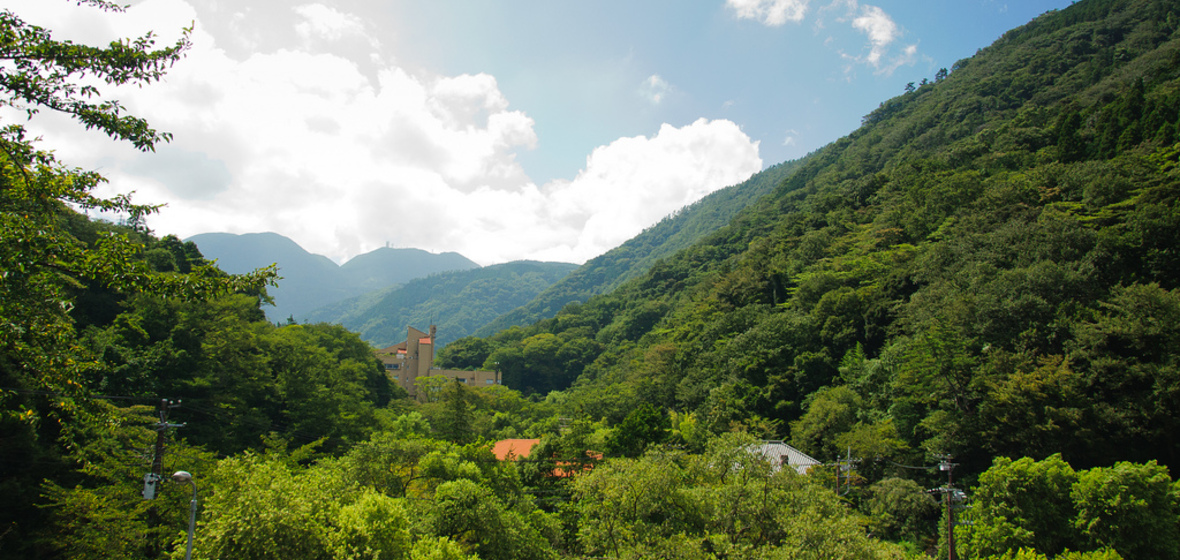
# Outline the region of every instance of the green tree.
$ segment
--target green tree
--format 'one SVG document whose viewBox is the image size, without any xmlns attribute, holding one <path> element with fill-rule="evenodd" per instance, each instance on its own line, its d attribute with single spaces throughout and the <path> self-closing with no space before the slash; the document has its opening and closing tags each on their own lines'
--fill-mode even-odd
<svg viewBox="0 0 1180 560">
<path fill-rule="evenodd" d="M 469 443 L 474 440 L 474 429 L 472 420 L 474 404 L 473 390 L 456 379 L 445 387 L 440 404 L 442 409 L 434 423 L 443 439 L 460 444 Z"/>
<path fill-rule="evenodd" d="M 491 343 L 487 339 L 472 337 L 464 337 L 451 342 L 439 351 L 436 363 L 438 367 L 446 369 L 476 369 L 482 366 L 493 350 Z"/>
<path fill-rule="evenodd" d="M 1011 550 L 1003 554 L 980 557 L 984 560 L 1123 560 L 1122 556 L 1112 549 L 1084 552 L 1072 552 L 1068 551 L 1051 556 L 1026 548 Z"/>
<path fill-rule="evenodd" d="M 922 486 L 911 480 L 899 478 L 886 478 L 873 483 L 869 488 L 869 495 L 862 505 L 863 509 L 870 517 L 873 533 L 881 538 L 891 540 L 902 540 L 921 545 L 929 545 L 938 522 L 939 504 Z"/>
<path fill-rule="evenodd" d="M 1040 461 L 1025 457 L 1014 461 L 1008 458 L 997 458 L 990 469 L 980 475 L 979 484 L 973 493 L 974 523 L 960 540 L 963 549 L 971 554 L 981 555 L 998 554 L 1026 547 L 1047 554 L 1057 554 L 1077 541 L 1073 522 L 1075 511 L 1070 495 L 1072 486 L 1078 479 L 1078 474 L 1057 454 Z"/>
<path fill-rule="evenodd" d="M 1180 428 L 1180 355 L 1175 350 L 1180 344 L 1180 289 L 1166 290 L 1156 284 L 1134 284 L 1117 288 L 1109 301 L 1101 303 L 1097 316 L 1076 326 L 1078 333 L 1071 354 L 1079 370 L 1087 373 L 1086 390 L 1103 395 L 1103 399 L 1090 405 L 1088 429 L 1097 443 L 1108 449 L 1118 441 L 1133 442 L 1118 456 L 1143 461 L 1158 457 L 1168 465 L 1180 460 L 1180 453 L 1173 443 L 1173 436 Z M 1107 463 L 1115 457 L 1104 457 L 1101 450 L 1095 450 L 1095 462 Z"/>
<path fill-rule="evenodd" d="M 287 558 L 332 559 L 331 529 L 341 501 L 355 490 L 333 473 L 324 469 L 302 470 L 276 459 L 247 454 L 238 457 L 222 460 L 209 484 L 201 516 L 201 529 L 194 547 L 204 555 L 215 558 L 242 558 L 258 560 Z"/>
<path fill-rule="evenodd" d="M 606 442 L 608 454 L 634 457 L 640 455 L 649 445 L 663 443 L 671 436 L 671 422 L 668 415 L 649 403 L 643 403 L 629 414 L 621 423 L 614 427 Z"/>
<path fill-rule="evenodd" d="M 410 547 L 410 535 L 407 515 L 400 502 L 376 491 L 368 490 L 362 492 L 356 500 L 340 508 L 335 519 L 339 526 L 329 539 L 334 559 L 379 560 L 400 560 L 406 557 Z"/>
<path fill-rule="evenodd" d="M 1180 485 L 1172 481 L 1166 468 L 1152 461 L 1144 464 L 1120 462 L 1112 467 L 1094 468 L 1080 474 L 1070 493 L 1077 513 L 1072 525 L 1080 534 L 1083 542 L 1092 548 L 1111 548 L 1128 558 L 1174 558 L 1180 555 Z"/>
<path fill-rule="evenodd" d="M 127 196 L 104 198 L 94 192 L 105 180 L 99 173 L 72 168 L 36 146 L 21 124 L 0 122 L 0 272 L 0 388 L 0 430 L 7 435 L 0 442 L 0 455 L 52 459 L 56 467 L 0 465 L 0 486 L 37 489 L 40 478 L 61 468 L 60 451 L 47 449 L 59 441 L 68 446 L 86 443 L 72 440 L 87 432 L 83 425 L 113 421 L 111 409 L 93 403 L 86 378 L 95 371 L 95 359 L 77 342 L 74 329 L 77 292 L 88 290 L 123 295 L 143 292 L 185 298 L 198 298 L 240 291 L 260 295 L 264 286 L 274 275 L 273 270 L 232 278 L 209 266 L 195 266 L 185 273 L 156 269 L 141 256 L 142 219 L 157 208 L 133 203 Z M 145 85 L 159 80 L 190 46 L 188 30 L 174 45 L 156 50 L 154 34 L 116 41 L 105 47 L 91 47 L 54 39 L 50 30 L 27 23 L 10 9 L 1 9 L 0 22 L 0 106 L 31 116 L 46 109 L 67 114 L 88 129 L 94 129 L 148 152 L 171 137 L 150 127 L 145 120 L 126 114 L 117 100 L 105 98 L 100 90 L 107 86 Z M 39 518 L 25 491 L 0 495 L 0 522 L 9 542 L 31 543 L 15 524 Z M 123 215 L 132 228 L 89 228 L 95 235 L 81 235 L 85 220 L 77 210 Z M 117 5 L 101 0 L 81 0 L 75 3 L 107 11 L 121 11 Z"/>
<path fill-rule="evenodd" d="M 857 422 L 863 403 L 862 398 L 847 386 L 840 385 L 833 387 L 820 389 L 809 396 L 806 413 L 798 420 L 791 423 L 791 443 L 801 450 L 818 457 L 831 458 L 841 455 L 844 449 L 837 444 L 837 437 L 851 430 Z"/>
<path fill-rule="evenodd" d="M 80 426 L 83 431 L 76 439 L 79 444 L 71 450 L 69 458 L 81 467 L 67 480 L 44 479 L 40 484 L 48 520 L 30 539 L 38 545 L 39 556 L 59 555 L 67 558 L 94 559 L 115 557 L 133 559 L 157 558 L 184 543 L 177 540 L 178 529 L 187 523 L 189 494 L 187 487 L 166 483 L 159 485 L 156 500 L 145 500 L 141 494 L 143 486 L 133 483 L 151 469 L 151 459 L 137 452 L 154 444 L 157 435 L 147 427 L 153 422 L 150 407 L 140 406 L 121 408 L 100 402 L 95 405 L 109 409 L 106 423 Z M 210 454 L 178 442 L 168 442 L 164 468 L 208 472 L 214 463 Z"/>
<path fill-rule="evenodd" d="M 554 551 L 540 530 L 529 522 L 531 517 L 508 507 L 488 489 L 468 480 L 459 480 L 443 484 L 438 489 L 431 512 L 430 525 L 432 532 L 437 535 L 447 537 L 465 546 L 484 560 L 540 559 L 556 558 Z M 538 513 L 534 518 L 540 521 L 544 516 Z"/>
<path fill-rule="evenodd" d="M 305 467 L 298 466 L 297 456 L 275 455 L 261 456 L 248 453 L 221 461 L 208 481 L 198 540 L 193 547 L 205 557 L 259 559 L 281 558 L 390 560 L 406 558 L 410 552 L 409 520 L 403 502 L 349 480 L 333 461 Z"/>
<path fill-rule="evenodd" d="M 579 538 L 584 554 L 617 558 L 817 558 L 902 558 L 900 550 L 867 536 L 861 518 L 828 489 L 790 469 L 773 469 L 768 459 L 757 452 L 749 435 L 728 434 L 714 440 L 705 454 L 695 455 L 652 449 L 639 458 L 610 459 L 574 481 L 576 503 L 581 515 Z"/>
<path fill-rule="evenodd" d="M 465 553 L 459 545 L 447 537 L 424 537 L 415 542 L 411 551 L 410 560 L 479 560 L 478 555 Z"/>
</svg>

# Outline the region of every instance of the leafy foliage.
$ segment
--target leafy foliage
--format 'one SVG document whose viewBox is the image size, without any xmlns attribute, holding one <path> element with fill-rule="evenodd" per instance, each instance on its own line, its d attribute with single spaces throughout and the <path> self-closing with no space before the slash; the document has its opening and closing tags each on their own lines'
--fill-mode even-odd
<svg viewBox="0 0 1180 560">
<path fill-rule="evenodd" d="M 1166 469 L 1153 462 L 1139 464 L 1120 462 L 1112 467 L 1102 467 L 1076 472 L 1056 454 L 1040 462 L 1025 458 L 1015 461 L 1000 457 L 981 477 L 977 491 L 975 520 L 963 542 L 970 555 L 997 556 L 1018 549 L 1059 556 L 1064 550 L 1113 551 L 1126 558 L 1169 557 L 1175 554 L 1180 538 L 1175 521 L 1180 512 L 1180 494 Z"/>
<path fill-rule="evenodd" d="M 141 292 L 188 301 L 236 293 L 262 294 L 274 271 L 265 270 L 232 278 L 198 260 L 183 256 L 184 270 L 166 269 L 164 262 L 177 256 L 164 245 L 147 261 L 140 223 L 155 207 L 132 203 L 127 197 L 102 198 L 93 192 L 105 179 L 96 173 L 67 167 L 51 153 L 38 149 L 19 123 L 0 126 L 0 413 L 0 425 L 5 433 L 0 454 L 31 459 L 5 463 L 0 469 L 3 486 L 27 489 L 3 496 L 2 532 L 15 542 L 33 543 L 23 524 L 35 529 L 40 515 L 30 508 L 29 488 L 38 488 L 41 475 L 68 472 L 77 452 L 95 433 L 89 427 L 118 422 L 112 409 L 93 401 L 87 379 L 99 369 L 94 356 L 76 342 L 76 323 L 98 320 L 102 306 Z M 101 98 L 100 85 L 148 84 L 157 80 L 189 47 L 187 31 L 175 45 L 155 50 L 154 35 L 115 42 L 106 47 L 90 47 L 53 39 L 50 31 L 27 23 L 6 8 L 0 14 L 0 105 L 33 115 L 43 108 L 65 113 L 84 125 L 147 151 L 170 136 L 150 128 L 144 120 L 125 114 L 117 101 Z M 78 211 L 94 211 L 125 216 L 132 228 L 89 227 Z M 118 6 L 98 0 L 79 1 L 102 10 L 119 10 Z M 114 497 L 98 492 L 89 495 L 94 506 Z M 51 487 L 52 500 L 65 501 L 66 496 Z M 68 499 L 83 500 L 81 492 Z M 78 296 L 88 290 L 95 296 Z"/>
</svg>

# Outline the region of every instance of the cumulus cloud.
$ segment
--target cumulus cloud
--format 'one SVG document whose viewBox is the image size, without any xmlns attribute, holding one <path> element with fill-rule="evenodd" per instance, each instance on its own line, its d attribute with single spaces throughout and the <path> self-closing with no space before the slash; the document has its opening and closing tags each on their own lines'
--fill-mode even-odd
<svg viewBox="0 0 1180 560">
<path fill-rule="evenodd" d="M 161 84 L 103 92 L 124 101 L 129 111 L 174 134 L 175 142 L 146 155 L 48 114 L 31 125 L 51 140 L 64 161 L 102 171 L 110 180 L 102 195 L 136 191 L 136 202 L 168 205 L 147 223 L 159 233 L 185 236 L 212 231 L 239 233 L 273 231 L 291 237 L 308 250 L 340 261 L 386 245 L 459 252 L 484 265 L 524 258 L 580 262 L 613 248 L 670 213 L 712 191 L 742 181 L 761 168 L 758 145 L 729 120 L 700 120 L 681 127 L 664 124 L 654 135 L 622 138 L 594 149 L 575 178 L 536 185 L 516 160 L 516 152 L 537 147 L 534 119 L 512 105 L 489 74 L 435 75 L 386 63 L 373 72 L 346 55 L 317 48 L 316 42 L 368 38 L 360 19 L 320 5 L 282 6 L 298 35 L 289 46 L 250 53 L 226 49 L 183 0 L 144 0 L 119 17 L 94 17 L 89 26 L 126 36 L 151 29 L 179 28 L 196 19 L 193 48 Z M 671 89 L 658 75 L 647 80 L 660 97 Z M 129 21 L 144 27 L 117 28 Z"/>
<path fill-rule="evenodd" d="M 329 40 L 339 40 L 348 36 L 361 36 L 369 38 L 365 32 L 363 22 L 359 17 L 341 12 L 321 4 L 310 4 L 295 7 L 293 11 L 304 19 L 294 27 L 296 32 L 307 41 L 315 38 Z"/>
<path fill-rule="evenodd" d="M 722 187 L 738 183 L 761 169 L 762 162 L 758 154 L 758 142 L 752 142 L 732 121 L 700 119 L 680 129 L 665 123 L 654 137 L 623 138 L 594 150 L 587 160 L 587 166 L 571 182 L 548 185 L 552 216 L 560 221 L 583 222 L 575 238 L 564 240 L 560 252 L 569 249 L 579 262 L 618 245 L 670 213 Z"/>
<path fill-rule="evenodd" d="M 898 28 L 894 21 L 880 7 L 867 5 L 863 7 L 861 15 L 853 19 L 852 24 L 854 28 L 868 36 L 871 47 L 866 61 L 874 66 L 879 66 L 884 50 L 895 40 L 898 33 Z"/>
<path fill-rule="evenodd" d="M 876 73 L 888 74 L 900 66 L 913 63 L 916 58 L 917 45 L 905 46 L 898 55 L 889 56 L 891 47 L 903 34 L 902 30 L 888 13 L 878 6 L 862 5 L 856 0 L 833 0 L 819 9 L 820 14 L 813 23 L 816 29 L 825 29 L 822 13 L 844 14 L 836 17 L 837 21 L 850 25 L 852 29 L 868 38 L 865 55 L 850 55 L 841 51 L 841 56 L 852 63 L 863 64 L 873 67 Z M 726 0 L 726 5 L 738 19 L 753 19 L 773 28 L 789 22 L 799 23 L 804 20 L 811 0 Z M 833 37 L 828 37 L 824 43 L 831 45 L 836 41 Z"/>
<path fill-rule="evenodd" d="M 726 4 L 739 19 L 751 19 L 759 21 L 765 25 L 774 27 L 781 26 L 788 21 L 797 23 L 803 20 L 810 0 L 727 0 Z"/>
</svg>

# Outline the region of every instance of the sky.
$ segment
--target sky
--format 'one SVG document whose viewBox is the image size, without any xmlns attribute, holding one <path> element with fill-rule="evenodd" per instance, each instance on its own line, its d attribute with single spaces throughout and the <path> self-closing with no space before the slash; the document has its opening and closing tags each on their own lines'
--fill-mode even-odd
<svg viewBox="0 0 1180 560">
<path fill-rule="evenodd" d="M 172 42 L 191 24 L 193 46 L 163 81 L 140 87 L 102 87 L 102 92 L 174 139 L 145 154 L 47 111 L 30 120 L 10 109 L 0 111 L 2 121 L 23 123 L 67 164 L 100 172 L 110 180 L 98 193 L 105 196 L 131 192 L 136 203 L 165 205 L 146 222 L 157 235 L 275 232 L 339 263 L 384 246 L 458 252 L 484 266 L 521 259 L 581 263 L 616 247 L 682 207 L 777 163 L 797 159 L 853 131 L 878 104 L 903 92 L 907 82 L 920 82 L 1048 10 L 1066 8 L 1071 0 L 667 0 L 311 0 L 134 0 L 125 13 L 110 14 L 66 0 L 2 0 L 0 7 L 53 32 L 55 38 L 96 45 L 153 31 L 163 46 Z"/>
</svg>

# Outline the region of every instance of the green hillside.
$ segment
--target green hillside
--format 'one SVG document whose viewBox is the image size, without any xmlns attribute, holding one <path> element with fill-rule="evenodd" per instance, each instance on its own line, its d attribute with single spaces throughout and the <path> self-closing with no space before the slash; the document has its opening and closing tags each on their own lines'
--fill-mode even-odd
<svg viewBox="0 0 1180 560">
<path fill-rule="evenodd" d="M 741 183 L 717 191 L 663 219 L 620 246 L 586 263 L 524 305 L 501 316 L 476 331 L 476 336 L 487 336 L 510 327 L 527 325 L 552 317 L 567 304 L 584 301 L 592 296 L 608 292 L 628 280 L 644 273 L 657 261 L 691 245 L 724 225 L 749 204 L 772 191 L 775 186 L 797 168 L 800 162 L 794 161 L 771 166 Z"/>
<path fill-rule="evenodd" d="M 715 432 L 742 425 L 755 433 L 788 438 L 810 453 L 829 459 L 848 447 L 858 456 L 900 461 L 949 452 L 979 471 L 997 455 L 1042 457 L 1058 451 L 1077 466 L 1152 459 L 1180 466 L 1180 399 L 1180 249 L 1178 110 L 1180 106 L 1180 7 L 1167 1 L 1089 1 L 1043 16 L 866 115 L 859 130 L 814 154 L 765 198 L 701 242 L 657 263 L 645 275 L 538 324 L 460 345 L 486 348 L 486 362 L 498 362 L 509 385 L 528 389 L 571 387 L 561 399 L 592 418 L 620 421 L 641 402 L 678 411 Z M 535 346 L 579 356 L 555 367 Z"/>
<path fill-rule="evenodd" d="M 438 327 L 438 346 L 472 334 L 478 328 L 494 318 L 529 301 L 569 273 L 576 264 L 518 261 L 469 270 L 437 273 L 320 308 L 307 314 L 308 321 L 339 324 L 357 333 L 365 340 L 378 347 L 384 347 L 405 340 L 407 325 L 423 329 L 432 324 Z"/>
</svg>

